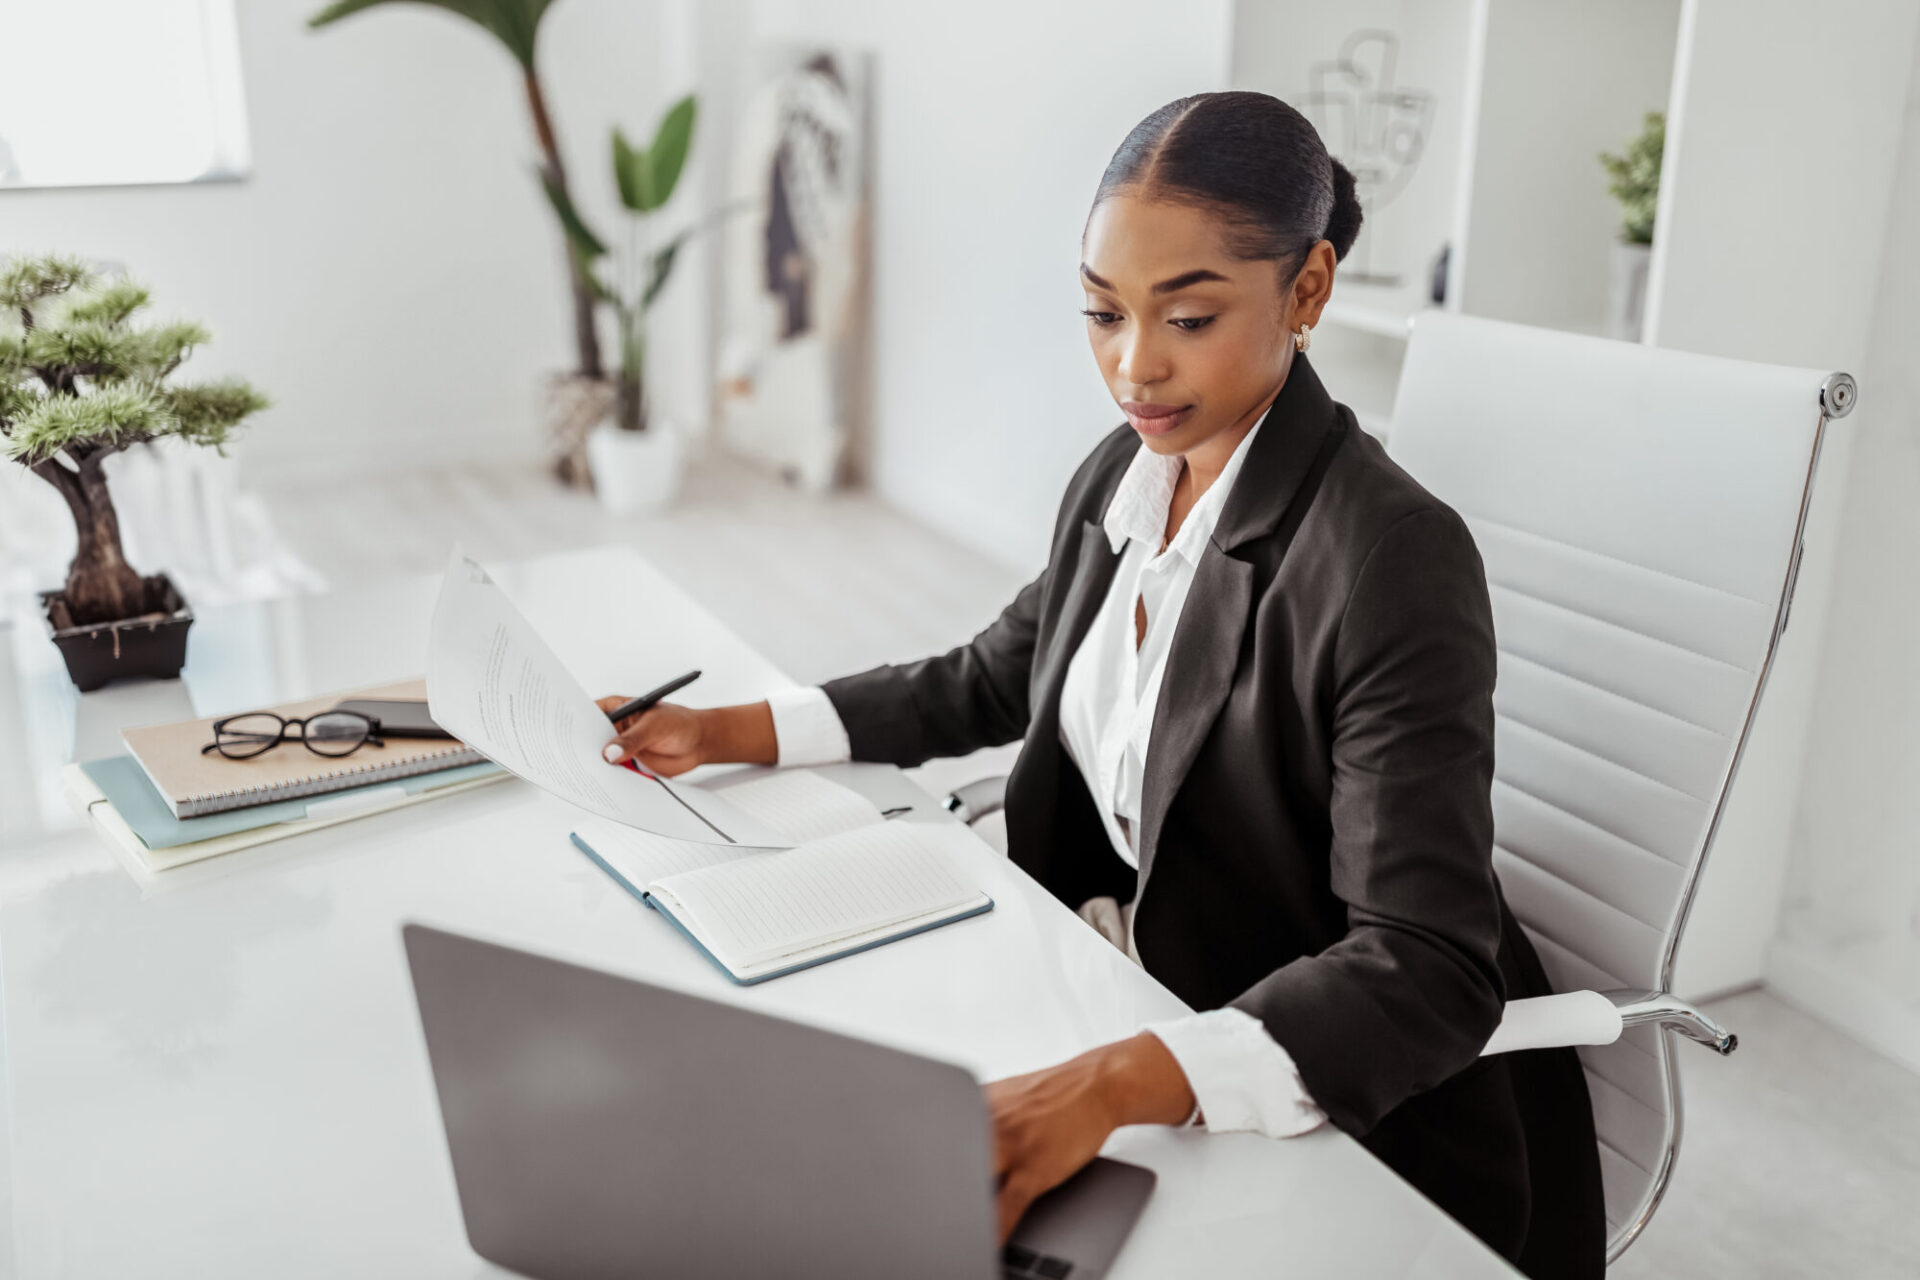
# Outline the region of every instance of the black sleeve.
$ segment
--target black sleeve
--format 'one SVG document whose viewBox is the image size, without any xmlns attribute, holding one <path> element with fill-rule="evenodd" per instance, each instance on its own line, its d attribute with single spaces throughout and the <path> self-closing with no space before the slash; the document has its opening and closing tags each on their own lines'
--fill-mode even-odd
<svg viewBox="0 0 1920 1280">
<path fill-rule="evenodd" d="M 1335 642 L 1332 698 L 1331 889 L 1347 906 L 1348 932 L 1329 948 L 1281 967 L 1231 1003 L 1259 1019 L 1294 1059 L 1308 1091 L 1338 1128 L 1362 1135 L 1402 1100 L 1435 1086 L 1473 1063 L 1501 1018 L 1506 991 L 1495 961 L 1501 934 L 1500 899 L 1491 861 L 1496 649 L 1484 568 L 1464 522 L 1447 508 L 1430 508 L 1399 519 L 1376 543 L 1356 578 Z"/>
<path fill-rule="evenodd" d="M 961 756 L 980 748 L 1015 741 L 1025 735 L 1029 717 L 1029 684 L 1040 605 L 1052 566 L 1020 590 L 999 616 L 970 640 L 941 655 L 903 664 L 884 664 L 864 672 L 832 679 L 821 685 L 845 726 L 853 760 L 886 762 L 909 768 L 933 757 Z"/>
<path fill-rule="evenodd" d="M 1078 554 L 1078 536 L 1085 520 L 1099 516 L 1119 471 L 1137 447 L 1137 436 L 1125 421 L 1114 428 L 1082 460 L 1068 484 L 1054 521 L 1048 567 L 1021 589 L 999 616 L 969 641 L 940 655 L 902 664 L 884 664 L 821 684 L 847 731 L 852 759 L 913 767 L 935 757 L 959 756 L 1024 738 L 1029 724 L 1032 667 L 1042 611 L 1057 572 L 1070 572 Z"/>
</svg>

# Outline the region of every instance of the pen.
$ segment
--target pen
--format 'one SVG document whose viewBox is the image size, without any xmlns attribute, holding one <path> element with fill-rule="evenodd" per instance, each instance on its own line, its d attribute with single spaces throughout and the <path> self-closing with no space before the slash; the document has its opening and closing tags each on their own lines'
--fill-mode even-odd
<svg viewBox="0 0 1920 1280">
<path fill-rule="evenodd" d="M 701 671 L 696 669 L 678 677 L 647 693 L 639 696 L 607 712 L 608 717 L 616 726 L 623 720 L 649 709 L 666 696 L 690 683 L 701 675 Z"/>
</svg>

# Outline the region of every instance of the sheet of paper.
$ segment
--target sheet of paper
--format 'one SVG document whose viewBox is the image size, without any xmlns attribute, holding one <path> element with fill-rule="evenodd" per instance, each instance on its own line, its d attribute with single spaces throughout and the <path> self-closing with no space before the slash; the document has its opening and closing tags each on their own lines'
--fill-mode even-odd
<svg viewBox="0 0 1920 1280">
<path fill-rule="evenodd" d="M 673 839 L 604 820 L 592 819 L 582 821 L 574 833 L 631 884 L 643 893 L 651 883 L 679 872 L 728 863 L 740 858 L 774 856 L 766 850 L 746 850 L 738 846 Z"/>
<path fill-rule="evenodd" d="M 777 831 L 703 788 L 608 765 L 600 754 L 612 734 L 611 723 L 483 568 L 456 547 L 435 606 L 429 642 L 427 688 L 430 713 L 438 724 L 506 769 L 594 814 L 645 831 L 677 839 L 779 848 L 792 844 Z"/>
<path fill-rule="evenodd" d="M 722 788 L 718 793 L 750 815 L 787 836 L 795 845 L 883 821 L 878 807 L 860 793 L 806 769 L 788 768 Z"/>
<path fill-rule="evenodd" d="M 744 970 L 830 940 L 865 934 L 903 921 L 952 910 L 982 899 L 981 892 L 962 878 L 947 847 L 955 836 L 970 838 L 964 830 L 939 828 L 930 824 L 888 822 L 854 830 L 787 851 L 681 873 L 654 887 L 701 935 L 724 963 Z"/>
</svg>

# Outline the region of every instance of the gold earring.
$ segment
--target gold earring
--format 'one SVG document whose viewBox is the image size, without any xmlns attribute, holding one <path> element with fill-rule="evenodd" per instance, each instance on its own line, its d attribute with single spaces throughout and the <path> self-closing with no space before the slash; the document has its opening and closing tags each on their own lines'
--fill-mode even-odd
<svg viewBox="0 0 1920 1280">
<path fill-rule="evenodd" d="M 1298 352 L 1306 352 L 1310 346 L 1311 338 L 1311 326 L 1303 323 L 1295 336 L 1295 344 Z"/>
</svg>

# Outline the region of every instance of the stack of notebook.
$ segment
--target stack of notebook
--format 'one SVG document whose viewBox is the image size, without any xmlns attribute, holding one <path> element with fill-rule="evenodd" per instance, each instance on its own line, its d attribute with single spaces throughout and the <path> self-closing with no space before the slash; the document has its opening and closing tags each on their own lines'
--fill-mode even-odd
<svg viewBox="0 0 1920 1280">
<path fill-rule="evenodd" d="M 129 754 L 69 765 L 62 776 L 70 804 L 87 815 L 105 839 L 147 870 L 157 871 L 437 796 L 454 794 L 510 775 L 459 741 L 443 738 L 385 738 L 383 746 L 366 745 L 349 755 L 329 759 L 292 740 L 251 759 L 235 760 L 200 749 L 213 739 L 214 717 L 124 730 Z M 424 682 L 418 680 L 262 708 L 289 718 L 312 716 L 351 698 L 425 698 Z"/>
</svg>

